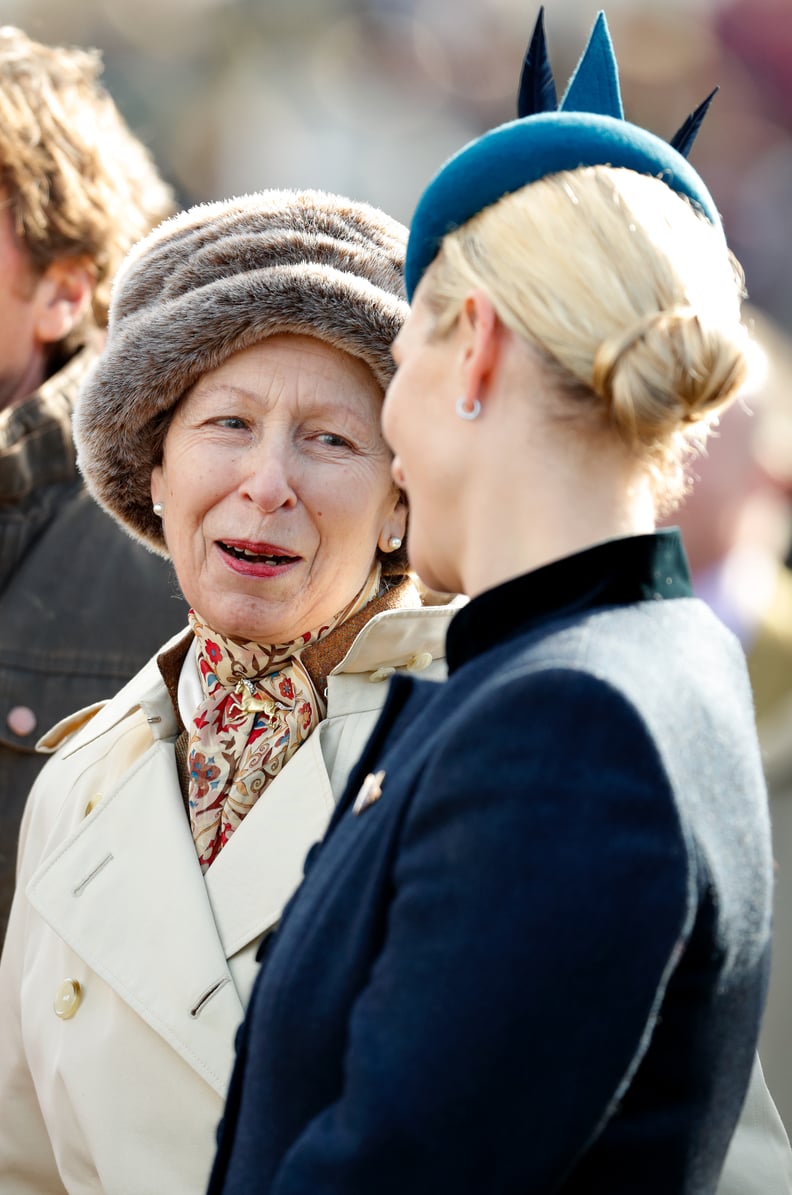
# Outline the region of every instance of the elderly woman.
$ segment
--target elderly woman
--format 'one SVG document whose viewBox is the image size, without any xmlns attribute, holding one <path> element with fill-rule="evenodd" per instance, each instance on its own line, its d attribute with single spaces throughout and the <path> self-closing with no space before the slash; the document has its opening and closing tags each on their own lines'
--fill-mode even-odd
<svg viewBox="0 0 792 1195">
<path fill-rule="evenodd" d="M 463 149 L 428 186 L 412 221 L 406 269 L 412 312 L 393 349 L 398 368 L 383 407 L 385 435 L 395 452 L 394 475 L 410 499 L 410 558 L 427 585 L 472 595 L 448 630 L 446 684 L 394 677 L 383 713 L 267 954 L 249 1006 L 210 1191 L 227 1195 L 483 1195 L 569 1194 L 712 1195 L 748 1084 L 765 989 L 769 942 L 771 872 L 768 821 L 746 669 L 737 643 L 692 594 L 678 534 L 655 531 L 655 514 L 674 499 L 686 447 L 739 392 L 752 352 L 740 315 L 741 285 L 708 193 L 681 153 L 693 137 L 691 121 L 672 147 L 623 120 L 611 43 L 601 18 L 559 112 L 539 28 L 523 83 L 523 116 Z"/>
<path fill-rule="evenodd" d="M 114 289 L 107 349 L 80 396 L 76 426 L 81 465 L 91 490 L 134 536 L 171 559 L 190 610 L 190 625 L 110 702 L 78 713 L 46 736 L 50 759 L 29 799 L 20 845 L 18 888 L 0 971 L 0 1191 L 195 1195 L 206 1183 L 233 1055 L 233 1039 L 252 985 L 258 949 L 299 879 L 306 849 L 319 836 L 385 695 L 381 680 L 396 669 L 440 669 L 449 610 L 425 609 L 405 570 L 406 511 L 379 426 L 382 396 L 393 369 L 389 348 L 407 313 L 402 278 L 405 229 L 369 206 L 322 193 L 269 192 L 193 209 L 161 225 L 128 258 Z"/>
</svg>

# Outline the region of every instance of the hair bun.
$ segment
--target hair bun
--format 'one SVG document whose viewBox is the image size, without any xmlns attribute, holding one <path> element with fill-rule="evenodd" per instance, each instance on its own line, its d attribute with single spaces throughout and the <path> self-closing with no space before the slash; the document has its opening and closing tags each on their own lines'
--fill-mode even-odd
<svg viewBox="0 0 792 1195">
<path fill-rule="evenodd" d="M 672 309 L 650 312 L 624 332 L 610 337 L 601 343 L 594 355 L 592 385 L 596 393 L 607 401 L 611 399 L 610 390 L 611 380 L 622 356 L 651 330 L 660 325 L 667 325 L 674 321 L 696 317 L 694 310 L 688 306 L 678 306 Z"/>
<path fill-rule="evenodd" d="M 612 421 L 630 443 L 650 445 L 660 437 L 710 419 L 733 398 L 747 377 L 746 332 L 741 324 L 725 329 L 721 326 L 706 327 L 692 306 L 682 305 L 650 312 L 623 332 L 603 340 L 593 356 L 592 389 L 607 405 Z"/>
</svg>

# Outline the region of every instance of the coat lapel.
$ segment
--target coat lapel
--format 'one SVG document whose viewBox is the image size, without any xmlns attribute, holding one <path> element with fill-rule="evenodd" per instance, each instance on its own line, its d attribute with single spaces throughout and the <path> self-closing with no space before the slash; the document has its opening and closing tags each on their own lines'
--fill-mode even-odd
<svg viewBox="0 0 792 1195">
<path fill-rule="evenodd" d="M 305 855 L 312 844 L 322 837 L 334 807 L 333 795 L 322 753 L 322 733 L 325 724 L 321 724 L 289 761 L 287 768 L 273 780 L 207 871 L 206 887 L 219 935 L 228 958 L 276 924 L 283 908 L 302 878 Z"/>
<path fill-rule="evenodd" d="M 31 904 L 68 946 L 222 1095 L 233 1063 L 233 1037 L 244 1012 L 218 935 L 179 791 L 171 743 L 156 741 L 42 864 L 26 889 Z"/>
<path fill-rule="evenodd" d="M 139 733 L 145 740 L 138 751 L 133 735 L 125 737 L 115 776 L 95 808 L 85 817 L 89 763 L 103 760 L 100 740 L 123 719 L 118 701 L 100 711 L 62 752 L 73 770 L 66 807 L 82 819 L 52 839 L 60 844 L 39 866 L 26 890 L 30 903 L 59 937 L 222 1096 L 233 1061 L 233 1042 L 257 968 L 254 945 L 279 921 L 283 907 L 301 881 L 306 852 L 325 832 L 335 804 L 321 744 L 330 724 L 323 721 L 267 789 L 205 875 L 201 874 L 177 779 L 167 701 L 149 710 L 151 695 L 139 680 L 129 698 L 130 709 L 141 706 Z M 353 799 L 388 730 L 412 693 L 411 679 L 396 676 L 366 755 L 353 772 L 340 813 Z M 152 693 L 159 694 L 159 675 L 151 665 Z"/>
</svg>

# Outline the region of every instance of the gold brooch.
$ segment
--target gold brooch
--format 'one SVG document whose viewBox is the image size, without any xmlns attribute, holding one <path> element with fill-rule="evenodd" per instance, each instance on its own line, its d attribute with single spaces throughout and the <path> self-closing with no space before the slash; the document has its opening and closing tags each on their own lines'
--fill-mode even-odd
<svg viewBox="0 0 792 1195">
<path fill-rule="evenodd" d="M 266 693 L 256 696 L 254 683 L 247 678 L 241 678 L 236 687 L 236 691 L 239 697 L 239 704 L 242 711 L 246 713 L 254 713 L 263 712 L 271 719 L 278 710 L 278 703 Z"/>
</svg>

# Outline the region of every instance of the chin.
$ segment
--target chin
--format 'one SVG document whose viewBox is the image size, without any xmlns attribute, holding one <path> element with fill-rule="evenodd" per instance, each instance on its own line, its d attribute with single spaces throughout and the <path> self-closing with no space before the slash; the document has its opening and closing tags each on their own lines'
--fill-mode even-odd
<svg viewBox="0 0 792 1195">
<path fill-rule="evenodd" d="M 417 554 L 414 556 L 410 546 L 409 562 L 411 570 L 418 576 L 423 586 L 440 594 L 454 594 L 459 592 L 458 584 L 450 575 L 449 569 L 438 569 L 436 561 L 431 563 Z"/>
<path fill-rule="evenodd" d="M 205 615 L 199 607 L 195 607 L 205 623 L 216 633 L 238 641 L 248 641 L 268 645 L 286 641 L 279 635 L 276 617 L 271 619 L 261 615 L 261 611 L 255 612 L 245 609 L 233 608 L 229 602 L 221 608 L 209 608 Z"/>
</svg>

